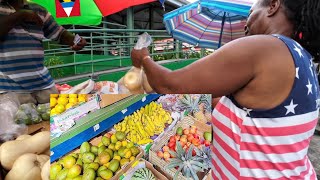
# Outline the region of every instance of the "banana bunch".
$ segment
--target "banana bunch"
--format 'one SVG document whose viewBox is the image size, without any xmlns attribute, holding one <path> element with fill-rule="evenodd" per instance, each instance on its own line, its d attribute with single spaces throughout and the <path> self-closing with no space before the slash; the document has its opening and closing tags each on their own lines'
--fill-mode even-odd
<svg viewBox="0 0 320 180">
<path fill-rule="evenodd" d="M 125 132 L 127 136 L 127 139 L 135 143 L 140 144 L 146 144 L 154 141 L 149 138 L 155 135 L 160 135 L 164 130 L 166 124 L 172 124 L 172 119 L 170 113 L 165 111 L 162 107 L 163 106 L 152 101 L 151 103 L 142 108 L 131 115 L 124 118 L 123 122 L 114 125 L 115 130 Z"/>
</svg>

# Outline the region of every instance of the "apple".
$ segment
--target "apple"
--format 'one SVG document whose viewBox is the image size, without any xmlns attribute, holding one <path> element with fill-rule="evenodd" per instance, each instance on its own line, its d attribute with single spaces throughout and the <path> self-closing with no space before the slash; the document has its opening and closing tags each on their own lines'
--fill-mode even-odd
<svg viewBox="0 0 320 180">
<path fill-rule="evenodd" d="M 171 136 L 169 142 L 176 142 L 175 136 Z"/>
<path fill-rule="evenodd" d="M 176 134 L 181 136 L 183 134 L 183 130 L 182 127 L 178 127 L 176 131 Z"/>
<path fill-rule="evenodd" d="M 192 142 L 192 141 L 194 138 L 193 134 L 188 134 L 187 136 L 187 140 L 190 142 Z"/>
<path fill-rule="evenodd" d="M 200 144 L 200 140 L 195 138 L 192 140 L 192 144 L 196 145 L 194 146 L 199 146 Z"/>
<path fill-rule="evenodd" d="M 163 156 L 165 160 L 169 160 L 170 157 L 170 153 L 169 152 L 165 152 L 164 151 Z"/>
<path fill-rule="evenodd" d="M 194 134 L 194 138 L 199 139 L 200 139 L 200 138 L 198 134 Z"/>
<path fill-rule="evenodd" d="M 162 151 L 158 151 L 157 156 L 161 158 L 165 157 L 164 156 L 164 153 Z"/>
<path fill-rule="evenodd" d="M 184 129 L 183 132 L 184 135 L 188 135 L 190 133 L 188 129 Z"/>
<path fill-rule="evenodd" d="M 180 139 L 180 135 L 175 135 L 176 142 L 177 141 L 181 140 Z"/>
<path fill-rule="evenodd" d="M 210 141 L 206 140 L 205 139 L 204 144 L 207 148 L 208 147 L 210 146 Z"/>
<path fill-rule="evenodd" d="M 187 135 L 183 135 L 181 136 L 180 137 L 180 141 L 182 137 L 183 138 L 187 139 Z"/>
<path fill-rule="evenodd" d="M 176 143 L 174 142 L 170 142 L 168 145 L 168 146 L 170 149 L 175 147 L 176 145 Z"/>
<path fill-rule="evenodd" d="M 204 135 L 204 139 L 210 141 L 211 143 L 212 139 L 212 133 L 208 132 L 204 132 L 203 137 Z"/>
<path fill-rule="evenodd" d="M 191 126 L 190 133 L 192 134 L 196 134 L 197 132 L 197 127 L 195 126 Z"/>
<path fill-rule="evenodd" d="M 180 142 L 187 143 L 187 138 L 183 137 L 181 137 L 180 140 Z"/>
<path fill-rule="evenodd" d="M 165 146 L 162 148 L 164 152 L 168 152 L 169 151 L 169 147 L 167 146 Z"/>
</svg>

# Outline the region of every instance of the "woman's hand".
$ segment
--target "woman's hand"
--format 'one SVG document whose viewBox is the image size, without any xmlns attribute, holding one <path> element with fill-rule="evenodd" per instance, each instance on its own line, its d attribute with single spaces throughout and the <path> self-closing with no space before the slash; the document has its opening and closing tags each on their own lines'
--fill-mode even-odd
<svg viewBox="0 0 320 180">
<path fill-rule="evenodd" d="M 131 52 L 131 57 L 133 66 L 138 67 L 136 68 L 141 68 L 142 64 L 142 62 L 144 59 L 146 57 L 150 55 L 148 49 L 146 48 L 142 48 L 144 49 L 138 50 L 133 49 Z"/>
</svg>

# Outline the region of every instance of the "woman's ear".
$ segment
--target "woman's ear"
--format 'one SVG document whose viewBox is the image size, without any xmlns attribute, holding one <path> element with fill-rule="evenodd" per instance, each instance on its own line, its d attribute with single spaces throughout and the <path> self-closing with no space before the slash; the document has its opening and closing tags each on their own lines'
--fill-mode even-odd
<svg viewBox="0 0 320 180">
<path fill-rule="evenodd" d="M 268 17 L 270 17 L 274 15 L 279 11 L 281 4 L 281 0 L 271 0 L 268 6 L 268 10 L 267 13 Z"/>
</svg>

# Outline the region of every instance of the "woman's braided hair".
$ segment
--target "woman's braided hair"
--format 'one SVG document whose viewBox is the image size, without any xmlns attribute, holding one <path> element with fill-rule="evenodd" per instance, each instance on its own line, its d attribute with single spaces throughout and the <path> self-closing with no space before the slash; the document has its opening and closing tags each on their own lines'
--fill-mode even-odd
<svg viewBox="0 0 320 180">
<path fill-rule="evenodd" d="M 285 12 L 288 18 L 294 25 L 294 30 L 293 39 L 302 45 L 308 52 L 312 54 L 315 62 L 320 62 L 320 0 L 280 0 L 285 10 Z M 264 0 L 265 5 L 269 4 L 271 0 Z"/>
</svg>

